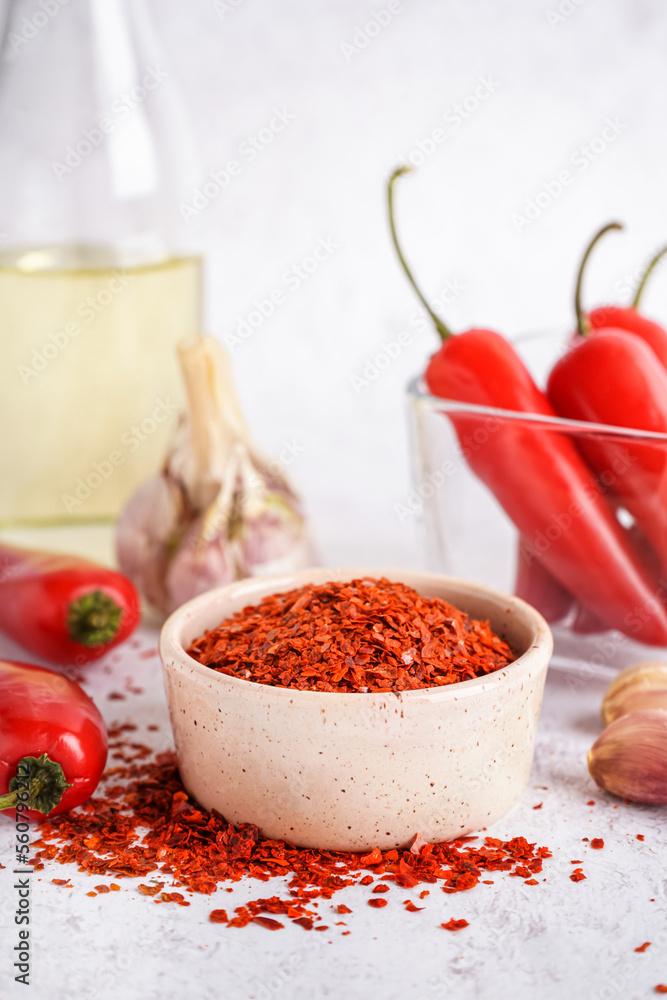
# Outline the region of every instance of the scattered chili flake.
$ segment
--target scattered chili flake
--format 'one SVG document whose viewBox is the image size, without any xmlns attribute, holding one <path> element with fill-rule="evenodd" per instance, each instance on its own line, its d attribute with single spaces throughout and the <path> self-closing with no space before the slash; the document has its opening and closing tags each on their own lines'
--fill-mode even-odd
<svg viewBox="0 0 667 1000">
<path fill-rule="evenodd" d="M 107 893 L 111 891 L 109 887 L 105 884 L 101 884 L 94 887 L 97 892 L 100 893 Z M 142 889 L 141 885 L 139 888 Z"/>
<path fill-rule="evenodd" d="M 258 605 L 247 606 L 193 642 L 187 652 L 201 663 L 220 672 L 259 683 L 288 688 L 319 691 L 374 692 L 400 691 L 450 684 L 490 673 L 508 665 L 515 658 L 509 645 L 492 632 L 488 622 L 475 620 L 438 598 L 424 598 L 409 586 L 388 580 L 367 578 L 305 587 L 265 597 Z"/>
<path fill-rule="evenodd" d="M 542 808 L 543 804 L 541 801 L 540 803 L 532 807 L 534 811 L 535 810 L 538 810 Z"/>
<path fill-rule="evenodd" d="M 423 899 L 430 894 L 430 890 L 423 890 L 423 891 L 419 893 L 419 899 Z"/>
<path fill-rule="evenodd" d="M 596 804 L 595 800 L 589 800 L 586 804 L 589 806 L 593 806 Z"/>
<path fill-rule="evenodd" d="M 640 834 L 636 834 L 636 839 L 640 841 L 644 841 L 645 840 L 645 836 Z"/>
<path fill-rule="evenodd" d="M 374 876 L 364 872 L 370 854 L 320 851 L 264 838 L 253 824 L 233 825 L 215 812 L 207 813 L 188 797 L 179 777 L 174 753 L 169 752 L 111 767 L 104 776 L 101 793 L 81 807 L 40 822 L 39 839 L 34 842 L 36 868 L 51 860 L 70 865 L 97 877 L 131 877 L 141 893 L 156 901 L 190 905 L 175 888 L 209 895 L 247 878 L 263 882 L 279 876 L 284 880 L 286 897 L 257 898 L 237 907 L 230 919 L 223 910 L 212 910 L 209 919 L 240 929 L 260 918 L 278 921 L 279 914 L 308 931 L 322 925 L 316 913 L 321 900 L 330 900 L 335 892 L 349 886 L 376 882 Z M 390 882 L 405 888 L 422 885 L 422 895 L 438 882 L 447 894 L 465 891 L 477 885 L 484 873 L 526 871 L 536 875 L 551 852 L 520 837 L 507 841 L 489 837 L 463 837 L 448 843 L 420 845 L 417 852 L 410 850 L 371 851 L 375 874 L 383 872 L 369 903 L 380 908 L 388 901 L 380 895 Z M 112 730 L 112 746 L 130 751 L 132 744 L 122 744 L 122 729 Z M 96 887 L 98 891 L 118 891 L 121 886 L 114 882 Z M 341 903 L 335 908 L 339 914 L 352 913 L 351 907 Z M 171 876 L 171 888 L 163 892 L 166 876 Z"/>
<path fill-rule="evenodd" d="M 216 923 L 227 923 L 228 919 L 227 912 L 223 909 L 213 909 L 209 914 L 209 921 Z"/>
<path fill-rule="evenodd" d="M 535 885 L 539 884 L 539 881 L 533 878 L 525 881 L 524 884 L 529 885 Z"/>
<path fill-rule="evenodd" d="M 51 880 L 53 884 L 60 886 L 66 886 L 70 879 L 57 879 L 55 878 Z"/>
<path fill-rule="evenodd" d="M 156 895 L 164 886 L 165 882 L 157 882 L 155 885 L 151 886 L 144 884 L 139 884 L 138 887 L 139 892 L 145 895 L 152 896 Z M 110 891 L 107 888 L 106 891 Z"/>
<path fill-rule="evenodd" d="M 634 949 L 635 952 L 639 953 L 643 953 L 650 947 L 651 943 L 650 941 L 646 941 L 640 946 Z"/>
<path fill-rule="evenodd" d="M 655 992 L 659 994 L 667 994 L 667 985 L 661 984 L 657 984 L 655 987 Z"/>
<path fill-rule="evenodd" d="M 405 906 L 405 910 L 409 912 L 418 912 L 423 910 L 425 908 L 416 906 L 412 901 L 406 901 Z"/>
<path fill-rule="evenodd" d="M 97 895 L 97 893 L 93 891 L 89 891 L 89 892 L 85 894 L 90 897 L 96 897 Z"/>
<path fill-rule="evenodd" d="M 446 923 L 441 923 L 441 928 L 451 931 L 456 931 L 464 928 L 470 925 L 467 920 L 463 919 L 455 920 L 457 919 L 451 919 Z"/>
<path fill-rule="evenodd" d="M 112 691 L 107 696 L 107 700 L 125 700 L 125 696 L 123 693 Z"/>
<path fill-rule="evenodd" d="M 284 928 L 284 924 L 272 918 L 257 916 L 251 917 L 252 921 L 268 929 L 275 930 Z"/>
<path fill-rule="evenodd" d="M 314 927 L 315 932 L 316 931 L 325 931 L 329 929 L 328 925 L 321 925 Z"/>
<path fill-rule="evenodd" d="M 582 863 L 581 859 L 574 859 L 576 860 L 571 860 L 570 863 L 576 865 L 581 865 Z"/>
<path fill-rule="evenodd" d="M 385 883 L 379 883 L 373 888 L 372 893 L 384 893 L 389 892 L 390 886 Z"/>
<path fill-rule="evenodd" d="M 581 869 L 575 869 L 573 873 L 570 875 L 570 879 L 574 882 L 577 882 L 585 879 L 586 877 Z"/>
<path fill-rule="evenodd" d="M 591 848 L 599 850 L 604 848 L 605 844 L 603 838 L 593 838 L 590 843 Z"/>
</svg>

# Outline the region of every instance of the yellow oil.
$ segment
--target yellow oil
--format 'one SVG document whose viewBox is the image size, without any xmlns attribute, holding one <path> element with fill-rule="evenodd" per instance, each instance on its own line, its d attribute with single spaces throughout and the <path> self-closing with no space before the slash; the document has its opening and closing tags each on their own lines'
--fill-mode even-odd
<svg viewBox="0 0 667 1000">
<path fill-rule="evenodd" d="M 101 247 L 26 248 L 0 254 L 0 525 L 78 523 L 107 521 L 116 517 L 124 502 L 160 464 L 184 400 L 174 347 L 182 336 L 201 330 L 201 271 L 199 257 L 174 258 L 153 264 L 141 264 Z"/>
</svg>

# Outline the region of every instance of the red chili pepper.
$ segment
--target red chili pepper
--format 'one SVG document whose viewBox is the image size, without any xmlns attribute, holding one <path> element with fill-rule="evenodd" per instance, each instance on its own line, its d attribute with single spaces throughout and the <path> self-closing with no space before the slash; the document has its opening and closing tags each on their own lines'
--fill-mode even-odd
<svg viewBox="0 0 667 1000">
<path fill-rule="evenodd" d="M 97 786 L 107 759 L 107 733 L 102 717 L 93 702 L 77 683 L 45 668 L 14 661 L 0 660 L 0 802 L 0 810 L 15 809 L 22 819 L 43 819 L 45 814 L 53 816 L 86 802 Z"/>
<path fill-rule="evenodd" d="M 667 253 L 667 247 L 663 247 L 649 262 L 637 289 L 631 307 L 621 307 L 610 305 L 600 307 L 585 315 L 581 309 L 581 288 L 583 277 L 590 253 L 600 237 L 609 231 L 623 229 L 620 223 L 611 223 L 603 228 L 590 243 L 582 259 L 577 279 L 575 299 L 579 335 L 593 335 L 609 329 L 619 329 L 631 333 L 645 341 L 658 357 L 664 367 L 667 368 L 667 331 L 659 324 L 641 315 L 638 311 L 647 282 L 659 262 Z"/>
<path fill-rule="evenodd" d="M 139 599 L 133 584 L 123 575 L 93 562 L 73 556 L 26 550 L 0 543 L 0 628 L 23 647 L 54 663 L 83 665 L 98 658 L 128 637 L 137 626 L 140 616 Z"/>
<path fill-rule="evenodd" d="M 581 273 L 590 252 L 602 235 L 619 224 L 611 224 L 598 232 L 587 249 L 580 271 L 575 298 L 580 335 L 575 344 L 555 365 L 548 380 L 547 394 L 560 415 L 574 419 L 667 434 L 667 372 L 647 343 L 634 333 L 618 329 L 598 328 L 595 335 L 587 336 L 580 304 Z M 606 434 L 580 436 L 579 446 L 590 466 L 600 475 L 608 477 L 608 485 L 639 524 L 656 553 L 663 571 L 667 569 L 667 444 L 643 439 L 635 443 L 626 437 L 620 439 Z"/>
<path fill-rule="evenodd" d="M 519 597 L 531 603 L 544 617 L 550 623 L 561 621 L 573 607 L 575 600 L 571 593 L 562 586 L 546 569 L 528 543 L 520 538 L 517 556 L 517 566 L 514 593 Z"/>
<path fill-rule="evenodd" d="M 622 630 L 647 643 L 661 645 L 667 644 L 667 612 L 655 596 L 656 585 L 627 538 L 574 445 L 566 435 L 528 421 L 497 418 L 485 428 L 483 416 L 455 416 L 451 418 L 471 468 L 490 489 L 522 535 L 539 551 L 541 561 L 555 578 L 608 625 Z M 466 403 L 550 417 L 557 416 L 553 407 L 537 386 L 511 344 L 496 332 L 485 329 L 471 329 L 455 337 L 433 311 L 417 286 L 399 246 L 393 219 L 393 189 L 396 178 L 410 169 L 403 167 L 393 173 L 388 190 L 391 232 L 401 264 L 444 341 L 439 351 L 432 357 L 426 371 L 426 384 L 433 395 Z M 474 432 L 482 427 L 487 433 L 475 441 Z"/>
</svg>

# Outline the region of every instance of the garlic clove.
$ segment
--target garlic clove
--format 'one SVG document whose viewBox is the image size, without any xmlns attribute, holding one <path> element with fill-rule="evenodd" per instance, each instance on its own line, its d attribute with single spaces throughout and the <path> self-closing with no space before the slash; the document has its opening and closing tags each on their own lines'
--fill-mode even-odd
<svg viewBox="0 0 667 1000">
<path fill-rule="evenodd" d="M 659 709 L 667 710 L 667 662 L 649 661 L 640 663 L 626 669 L 613 680 L 607 689 L 602 705 L 602 716 L 604 724 L 608 725 L 621 716 L 642 710 Z"/>
<path fill-rule="evenodd" d="M 117 527 L 116 538 L 117 557 L 120 569 L 130 578 L 144 598 L 156 609 L 166 612 L 169 604 L 164 582 L 164 578 L 169 560 L 169 542 L 178 531 L 183 514 L 183 496 L 174 480 L 166 474 L 158 474 L 149 479 L 128 501 L 121 513 Z"/>
<path fill-rule="evenodd" d="M 641 711 L 621 716 L 602 733 L 588 753 L 588 769 L 595 782 L 606 791 L 629 800 L 648 804 L 667 805 L 667 711 L 657 709 Z"/>
<path fill-rule="evenodd" d="M 164 609 L 168 614 L 190 599 L 215 587 L 231 583 L 236 577 L 234 558 L 220 534 L 208 539 L 204 537 L 203 526 L 203 518 L 199 517 L 192 525 L 180 543 L 168 566 L 165 583 L 167 598 L 167 605 Z"/>
</svg>

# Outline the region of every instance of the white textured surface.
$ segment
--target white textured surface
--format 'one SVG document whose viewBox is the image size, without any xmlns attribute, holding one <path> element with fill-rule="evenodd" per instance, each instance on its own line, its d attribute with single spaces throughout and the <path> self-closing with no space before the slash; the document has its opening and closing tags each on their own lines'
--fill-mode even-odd
<svg viewBox="0 0 667 1000">
<path fill-rule="evenodd" d="M 667 981 L 667 885 L 664 862 L 667 842 L 663 810 L 623 804 L 600 792 L 587 775 L 584 755 L 600 730 L 598 712 L 604 686 L 599 680 L 553 671 L 548 678 L 535 763 L 528 789 L 517 807 L 488 832 L 502 839 L 520 835 L 554 850 L 536 887 L 497 872 L 490 876 L 496 883 L 446 897 L 436 885 L 422 903 L 417 890 L 392 889 L 382 911 L 367 907 L 368 889 L 359 886 L 340 891 L 332 903 L 346 902 L 355 912 L 347 918 L 351 935 L 342 938 L 326 900 L 319 907 L 332 931 L 315 934 L 290 925 L 275 933 L 253 925 L 238 931 L 208 922 L 209 910 L 222 906 L 229 911 L 251 899 L 285 891 L 279 882 L 244 881 L 209 897 L 187 896 L 192 906 L 160 905 L 137 892 L 135 880 L 117 879 L 122 891 L 88 898 L 91 885 L 112 880 L 77 873 L 75 866 L 48 865 L 34 880 L 32 933 L 33 957 L 31 990 L 11 982 L 11 950 L 14 944 L 12 870 L 0 871 L 0 995 L 3 1000 L 27 995 L 35 1000 L 173 1000 L 196 997 L 200 1000 L 335 1000 L 379 997 L 383 1000 L 437 1000 L 444 997 L 520 1000 L 636 1000 L 651 995 L 654 984 Z M 137 646 L 130 645 L 87 671 L 88 687 L 108 719 L 137 723 L 136 739 L 164 748 L 170 740 L 159 661 L 139 654 L 156 646 L 156 633 L 143 629 Z M 0 819 L 1 863 L 10 864 L 13 823 Z M 455 934 L 441 930 L 439 924 L 452 918 L 466 918 L 471 926 Z M 573 860 L 580 858 L 587 880 L 574 884 L 569 878 Z M 401 901 L 410 896 L 426 908 L 421 913 L 405 913 Z M 583 838 L 603 837 L 605 850 L 590 850 Z M 72 875 L 73 890 L 53 885 L 50 880 Z M 125 691 L 126 701 L 108 701 L 110 691 Z M 19 651 L 3 642 L 0 654 L 17 656 Z M 633 950 L 647 940 L 654 942 L 644 955 Z M 141 696 L 128 692 L 128 685 L 145 689 Z M 159 733 L 148 732 L 145 726 L 159 723 Z"/>
</svg>

